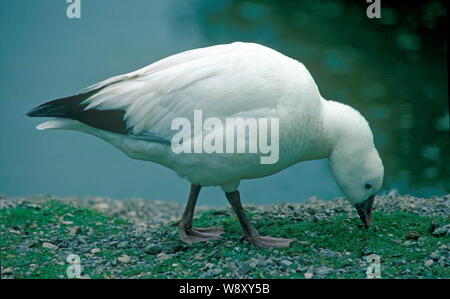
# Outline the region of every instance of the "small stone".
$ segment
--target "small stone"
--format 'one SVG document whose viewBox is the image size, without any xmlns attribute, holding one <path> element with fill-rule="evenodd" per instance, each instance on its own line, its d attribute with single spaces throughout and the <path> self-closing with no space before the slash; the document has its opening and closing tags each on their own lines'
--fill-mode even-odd
<svg viewBox="0 0 450 299">
<path fill-rule="evenodd" d="M 420 236 L 418 232 L 416 231 L 409 231 L 406 236 L 406 239 L 411 240 L 418 240 Z"/>
<path fill-rule="evenodd" d="M 159 253 L 157 256 L 157 258 L 161 260 L 161 261 L 165 261 L 170 259 L 170 256 L 164 253 Z"/>
<path fill-rule="evenodd" d="M 64 225 L 73 225 L 74 223 L 75 222 L 71 221 L 60 220 L 59 222 Z"/>
<path fill-rule="evenodd" d="M 308 245 L 311 243 L 308 241 L 296 241 L 300 244 L 304 245 Z"/>
<path fill-rule="evenodd" d="M 105 203 L 97 203 L 99 204 L 95 204 L 93 207 L 93 208 L 98 210 L 102 212 L 106 211 L 109 207 L 109 205 Z"/>
<path fill-rule="evenodd" d="M 118 260 L 118 261 L 125 264 L 130 262 L 131 258 L 126 254 L 124 254 L 116 259 Z"/>
<path fill-rule="evenodd" d="M 137 274 L 137 278 L 139 278 L 147 276 L 151 276 L 152 274 L 152 272 L 145 272 L 147 273 L 142 273 L 138 275 Z"/>
<path fill-rule="evenodd" d="M 152 244 L 148 246 L 147 246 L 145 250 L 148 254 L 152 255 L 156 255 L 160 253 L 163 249 L 161 245 L 156 244 Z"/>
<path fill-rule="evenodd" d="M 446 236 L 450 235 L 450 224 L 440 227 L 434 230 L 432 234 L 436 236 Z"/>
<path fill-rule="evenodd" d="M 69 228 L 69 233 L 72 235 L 74 235 L 80 232 L 80 227 L 78 226 L 74 226 Z"/>
<path fill-rule="evenodd" d="M 202 253 L 198 253 L 194 256 L 194 260 L 201 260 L 205 259 L 206 255 L 205 257 L 205 254 Z"/>
<path fill-rule="evenodd" d="M 427 267 L 429 267 L 434 263 L 432 259 L 428 259 L 430 260 L 426 260 L 424 263 L 424 266 Z"/>
<path fill-rule="evenodd" d="M 259 265 L 261 261 L 255 258 L 252 258 L 249 262 L 250 266 L 253 268 L 257 267 L 258 265 L 258 263 Z"/>
<path fill-rule="evenodd" d="M 244 275 L 248 273 L 252 270 L 252 268 L 249 263 L 245 263 L 243 264 L 242 264 L 240 268 L 239 268 L 237 272 L 242 275 Z"/>
<path fill-rule="evenodd" d="M 64 225 L 72 225 L 75 223 L 72 221 L 65 220 L 65 217 L 73 217 L 73 214 L 69 213 L 65 215 L 64 215 L 59 218 L 59 222 Z"/>
<path fill-rule="evenodd" d="M 120 242 L 117 246 L 117 248 L 127 248 L 129 243 L 126 241 L 122 241 L 124 242 Z"/>
<path fill-rule="evenodd" d="M 321 266 L 315 270 L 316 274 L 323 276 L 327 275 L 334 270 L 331 268 L 329 268 L 325 266 Z"/>
<path fill-rule="evenodd" d="M 305 280 L 306 279 L 311 279 L 313 277 L 313 273 L 308 272 L 304 273 Z"/>
<path fill-rule="evenodd" d="M 51 243 L 47 242 L 43 242 L 42 245 L 43 248 L 46 248 L 52 250 L 57 250 L 58 248 L 59 247 Z"/>
<path fill-rule="evenodd" d="M 433 219 L 430 223 L 429 232 L 433 233 L 438 227 L 439 229 L 439 223 L 438 221 L 434 219 L 434 221 Z"/>
<path fill-rule="evenodd" d="M 321 255 L 327 258 L 332 258 L 336 257 L 336 253 L 333 251 L 329 249 L 321 249 L 320 252 Z"/>
<path fill-rule="evenodd" d="M 214 276 L 220 275 L 223 271 L 222 269 L 216 269 L 218 268 L 210 270 L 211 275 Z"/>
<path fill-rule="evenodd" d="M 281 261 L 280 260 L 280 264 L 285 267 L 290 267 L 293 263 L 290 261 L 285 259 Z"/>
<path fill-rule="evenodd" d="M 101 249 L 99 248 L 95 248 L 90 251 L 92 254 L 96 254 L 101 252 Z"/>
<path fill-rule="evenodd" d="M 314 209 L 311 207 L 307 207 L 306 210 L 307 213 L 311 215 L 314 215 L 316 213 L 315 209 Z"/>
<path fill-rule="evenodd" d="M 7 268 L 6 268 L 2 270 L 2 274 L 12 274 L 13 272 L 13 268 L 9 267 Z"/>
<path fill-rule="evenodd" d="M 430 257 L 431 259 L 436 261 L 440 259 L 441 256 L 436 252 L 432 252 L 430 255 Z"/>
</svg>

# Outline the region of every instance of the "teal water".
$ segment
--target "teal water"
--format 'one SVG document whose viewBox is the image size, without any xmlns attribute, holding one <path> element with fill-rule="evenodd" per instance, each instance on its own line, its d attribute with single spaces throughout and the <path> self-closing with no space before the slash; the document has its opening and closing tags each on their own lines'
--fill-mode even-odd
<svg viewBox="0 0 450 299">
<path fill-rule="evenodd" d="M 190 185 L 169 170 L 155 164 L 131 160 L 110 145 L 92 136 L 74 132 L 54 131 L 39 132 L 34 128 L 41 120 L 25 118 L 26 111 L 45 101 L 71 95 L 91 84 L 115 75 L 130 72 L 172 54 L 190 49 L 240 40 L 263 43 L 303 62 L 313 75 L 324 97 L 350 104 L 360 111 L 370 123 L 386 169 L 383 190 L 398 189 L 402 192 L 422 196 L 439 195 L 450 192 L 448 89 L 445 26 L 446 14 L 444 1 L 423 2 L 420 7 L 382 4 L 382 19 L 370 21 L 365 14 L 366 5 L 351 1 L 160 1 L 82 0 L 82 19 L 68 19 L 66 15 L 67 1 L 0 0 L 0 192 L 10 196 L 24 196 L 36 194 L 109 196 L 122 198 L 139 197 L 184 202 Z M 301 163 L 271 177 L 242 182 L 240 189 L 245 203 L 301 202 L 314 195 L 326 200 L 341 195 L 329 172 L 327 160 Z M 226 204 L 226 200 L 219 188 L 205 188 L 200 197 L 201 204 Z"/>
</svg>

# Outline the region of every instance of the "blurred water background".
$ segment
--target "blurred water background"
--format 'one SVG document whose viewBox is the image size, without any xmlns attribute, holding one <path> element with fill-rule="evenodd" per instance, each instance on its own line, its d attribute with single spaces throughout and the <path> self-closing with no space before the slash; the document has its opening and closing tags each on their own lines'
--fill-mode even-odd
<svg viewBox="0 0 450 299">
<path fill-rule="evenodd" d="M 367 19 L 365 0 L 329 1 L 282 1 L 256 0 L 252 1 L 112 0 L 82 1 L 82 19 L 67 19 L 65 0 L 0 0 L 0 192 L 10 196 L 25 196 L 37 194 L 49 194 L 61 196 L 109 196 L 121 198 L 138 197 L 181 202 L 186 200 L 189 185 L 170 170 L 155 164 L 131 160 L 110 145 L 92 136 L 70 131 L 37 131 L 33 129 L 41 120 L 25 118 L 25 112 L 44 101 L 71 95 L 91 84 L 115 75 L 130 72 L 167 56 L 189 49 L 236 41 L 257 42 L 273 48 L 304 63 L 315 78 L 323 97 L 348 104 L 359 110 L 370 123 L 385 167 L 384 192 L 394 189 L 418 196 L 442 195 L 450 191 L 449 124 L 446 23 L 447 1 L 422 1 L 417 4 L 407 1 L 382 1 L 381 19 Z M 245 203 L 301 202 L 313 195 L 325 200 L 341 195 L 329 172 L 327 159 L 299 164 L 271 177 L 242 182 L 240 189 Z M 227 201 L 219 188 L 205 188 L 200 197 L 200 204 L 225 205 Z"/>
</svg>

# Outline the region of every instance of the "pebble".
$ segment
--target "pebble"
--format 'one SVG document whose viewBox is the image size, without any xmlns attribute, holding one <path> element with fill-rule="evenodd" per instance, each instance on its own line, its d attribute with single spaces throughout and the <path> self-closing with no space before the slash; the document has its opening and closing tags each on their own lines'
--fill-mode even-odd
<svg viewBox="0 0 450 299">
<path fill-rule="evenodd" d="M 225 246 L 229 248 L 233 247 L 235 244 L 233 241 L 227 241 L 226 243 L 225 241 Z"/>
<path fill-rule="evenodd" d="M 321 249 L 320 252 L 321 255 L 327 258 L 332 258 L 336 257 L 336 253 L 334 251 L 327 249 Z"/>
<path fill-rule="evenodd" d="M 170 259 L 170 256 L 165 253 L 159 253 L 157 256 L 158 259 L 162 261 L 165 261 Z"/>
<path fill-rule="evenodd" d="M 249 262 L 248 260 L 250 266 L 253 268 L 257 267 L 261 262 L 261 260 L 256 258 L 252 258 Z"/>
<path fill-rule="evenodd" d="M 321 276 L 325 276 L 332 272 L 334 270 L 331 268 L 329 268 L 325 266 L 321 266 L 319 267 L 315 270 L 315 272 L 316 274 Z"/>
<path fill-rule="evenodd" d="M 434 263 L 432 259 L 428 259 L 430 260 L 426 260 L 424 263 L 424 266 L 429 267 Z"/>
<path fill-rule="evenodd" d="M 124 263 L 125 264 L 129 263 L 131 259 L 127 254 L 123 254 L 123 255 L 117 258 L 117 259 L 120 263 Z"/>
<path fill-rule="evenodd" d="M 98 211 L 103 211 L 108 210 L 109 206 L 107 203 L 100 203 L 96 204 L 92 207 L 95 209 L 100 210 Z"/>
<path fill-rule="evenodd" d="M 101 249 L 99 248 L 95 248 L 90 251 L 92 254 L 96 254 L 101 252 Z"/>
<path fill-rule="evenodd" d="M 247 263 L 243 263 L 239 268 L 237 272 L 242 275 L 249 273 L 252 269 L 252 268 L 249 263 L 245 262 Z"/>
<path fill-rule="evenodd" d="M 156 255 L 162 252 L 163 248 L 161 245 L 156 244 L 152 244 L 148 246 L 147 246 L 145 250 L 146 252 L 147 253 L 151 255 Z"/>
<path fill-rule="evenodd" d="M 3 274 L 12 274 L 13 272 L 13 268 L 9 267 L 4 269 L 0 272 Z"/>
<path fill-rule="evenodd" d="M 439 226 L 440 225 L 438 221 L 434 219 L 434 221 L 433 219 L 430 223 L 429 230 L 430 233 L 433 233 Z"/>
<path fill-rule="evenodd" d="M 280 261 L 280 264 L 285 267 L 290 267 L 293 263 L 290 261 L 286 259 L 284 259 Z"/>
<path fill-rule="evenodd" d="M 52 250 L 57 250 L 58 248 L 59 247 L 51 243 L 47 242 L 43 242 L 42 245 L 43 248 L 46 248 Z"/>
<path fill-rule="evenodd" d="M 80 227 L 78 226 L 73 226 L 69 228 L 69 233 L 72 235 L 74 235 L 80 232 Z"/>
<path fill-rule="evenodd" d="M 442 227 L 439 227 L 434 230 L 432 234 L 436 236 L 449 236 L 450 234 L 450 224 L 448 224 Z"/>
<path fill-rule="evenodd" d="M 212 276 L 217 276 L 219 275 L 224 271 L 221 269 L 216 268 L 217 269 L 213 269 L 209 271 Z"/>
<path fill-rule="evenodd" d="M 195 253 L 194 260 L 200 261 L 198 260 L 204 260 L 206 256 L 204 253 L 197 253 L 196 255 Z"/>
<path fill-rule="evenodd" d="M 124 248 L 127 248 L 129 246 L 129 242 L 125 241 L 124 241 L 122 242 L 121 242 L 117 244 L 117 248 L 122 248 L 120 249 Z"/>
</svg>

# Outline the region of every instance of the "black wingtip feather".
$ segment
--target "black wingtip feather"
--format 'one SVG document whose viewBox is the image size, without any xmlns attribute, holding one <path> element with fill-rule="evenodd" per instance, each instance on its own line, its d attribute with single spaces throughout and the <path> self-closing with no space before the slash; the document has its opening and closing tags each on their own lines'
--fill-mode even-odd
<svg viewBox="0 0 450 299">
<path fill-rule="evenodd" d="M 66 115 L 66 110 L 64 106 L 54 106 L 46 103 L 34 108 L 27 113 L 26 115 L 29 117 L 65 117 Z"/>
<path fill-rule="evenodd" d="M 85 110 L 87 105 L 81 103 L 99 91 L 100 89 L 99 89 L 65 98 L 55 100 L 47 102 L 30 110 L 26 115 L 29 117 L 52 117 L 74 119 L 92 127 L 117 133 L 126 134 L 128 133 L 127 125 L 124 119 L 125 111 L 117 109 L 115 110 L 105 110 L 91 109 Z"/>
</svg>

